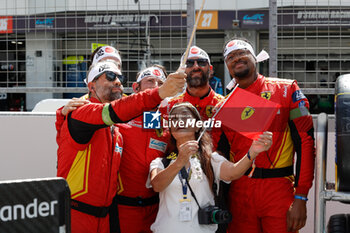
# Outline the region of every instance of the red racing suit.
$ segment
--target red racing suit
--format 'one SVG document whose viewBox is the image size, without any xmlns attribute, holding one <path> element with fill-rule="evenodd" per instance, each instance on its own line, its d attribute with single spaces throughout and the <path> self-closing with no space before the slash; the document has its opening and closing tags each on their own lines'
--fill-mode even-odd
<svg viewBox="0 0 350 233">
<path fill-rule="evenodd" d="M 196 107 L 201 116 L 202 120 L 207 120 L 207 119 L 212 117 L 213 113 L 213 108 L 220 102 L 225 98 L 221 95 L 216 93 L 210 88 L 208 94 L 203 97 L 195 97 L 190 95 L 186 89 L 186 92 L 182 94 L 177 97 L 173 98 L 169 101 L 167 106 L 159 108 L 160 112 L 161 112 L 165 119 L 167 119 L 171 109 L 176 103 L 187 102 L 191 103 L 192 105 Z"/>
<path fill-rule="evenodd" d="M 60 114 L 60 108 L 57 112 L 57 120 L 56 124 L 58 149 L 57 176 L 65 178 L 69 185 L 71 192 L 72 204 L 71 219 L 72 233 L 106 233 L 110 232 L 109 227 L 109 223 L 108 208 L 111 204 L 117 190 L 117 174 L 119 167 L 123 148 L 123 144 L 121 135 L 117 127 L 112 126 L 112 124 L 126 122 L 148 110 L 155 108 L 161 101 L 158 92 L 158 88 L 146 91 L 105 104 L 101 104 L 97 99 L 89 98 L 92 103 L 80 107 L 67 115 L 62 125 L 62 117 Z M 89 211 L 93 210 L 93 213 L 87 214 L 84 205 L 89 205 Z"/>
<path fill-rule="evenodd" d="M 230 188 L 229 194 L 230 210 L 233 215 L 233 220 L 229 225 L 229 232 L 242 233 L 275 232 L 287 232 L 286 217 L 287 212 L 294 199 L 294 193 L 307 195 L 310 188 L 311 188 L 314 175 L 314 162 L 315 156 L 313 122 L 308 110 L 309 106 L 309 102 L 297 85 L 296 81 L 283 79 L 271 78 L 266 78 L 259 74 L 257 80 L 246 89 L 248 91 L 281 105 L 281 107 L 269 129 L 273 134 L 273 142 L 271 147 L 267 152 L 263 152 L 258 155 L 255 161 L 256 167 L 252 178 L 248 178 L 247 174 L 238 180 L 232 182 Z M 246 154 L 251 144 L 250 140 L 238 134 L 223 128 L 227 138 L 231 145 L 230 157 L 233 162 L 238 161 Z M 294 155 L 296 151 L 296 158 L 295 173 L 293 176 L 293 171 Z M 271 173 L 272 169 L 276 174 Z"/>
<path fill-rule="evenodd" d="M 170 137 L 169 131 L 161 129 L 143 129 L 143 115 L 125 124 L 118 124 L 120 132 L 123 136 L 124 144 L 123 154 L 119 171 L 117 197 L 120 228 L 122 233 L 128 233 L 151 232 L 150 227 L 155 220 L 158 210 L 158 205 L 159 201 L 158 194 L 154 192 L 152 188 L 146 188 L 146 183 L 149 171 L 149 165 L 156 157 L 163 157 L 166 151 Z"/>
</svg>

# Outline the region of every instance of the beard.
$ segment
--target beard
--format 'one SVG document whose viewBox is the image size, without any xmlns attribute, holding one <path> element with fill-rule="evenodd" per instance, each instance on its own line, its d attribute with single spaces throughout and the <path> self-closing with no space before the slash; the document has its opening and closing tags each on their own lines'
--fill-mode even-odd
<svg viewBox="0 0 350 233">
<path fill-rule="evenodd" d="M 246 67 L 246 68 L 240 71 L 233 71 L 234 77 L 238 79 L 244 79 L 248 76 L 250 72 L 250 68 L 248 67 Z M 243 64 L 247 65 L 247 62 L 242 60 L 238 60 L 234 65 L 232 68 L 234 69 L 237 63 L 245 63 Z"/>
<path fill-rule="evenodd" d="M 248 76 L 249 72 L 250 72 L 249 68 L 247 68 L 243 70 L 238 72 L 234 72 L 235 77 L 239 79 L 243 79 Z"/>
<path fill-rule="evenodd" d="M 106 89 L 104 93 L 104 99 L 110 102 L 118 99 L 121 99 L 123 94 L 123 90 L 122 86 L 118 91 L 112 89 L 115 87 L 111 87 L 107 89 Z"/>
<path fill-rule="evenodd" d="M 202 70 L 196 70 L 196 72 L 200 71 L 201 75 L 201 77 L 193 77 L 193 71 L 190 72 L 186 80 L 188 86 L 192 88 L 201 87 L 206 86 L 208 82 L 209 78 L 209 71 L 206 75 Z"/>
</svg>

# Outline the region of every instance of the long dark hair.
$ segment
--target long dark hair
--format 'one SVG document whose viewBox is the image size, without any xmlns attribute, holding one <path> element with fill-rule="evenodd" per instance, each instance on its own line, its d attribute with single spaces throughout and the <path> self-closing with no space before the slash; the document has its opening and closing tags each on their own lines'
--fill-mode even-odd
<svg viewBox="0 0 350 233">
<path fill-rule="evenodd" d="M 202 169 L 204 173 L 207 177 L 209 182 L 210 189 L 212 190 L 212 186 L 214 182 L 214 176 L 213 169 L 211 165 L 212 143 L 211 137 L 210 136 L 208 132 L 204 132 L 204 133 L 199 142 L 199 158 Z M 196 121 L 201 120 L 200 114 L 199 114 L 197 110 L 191 103 L 187 102 L 182 102 L 184 103 L 178 103 L 173 106 L 169 114 L 169 118 L 170 117 L 173 111 L 178 108 L 183 107 L 188 109 L 196 120 Z M 176 153 L 178 153 L 178 150 L 176 146 L 176 140 L 171 133 L 171 137 L 169 148 L 175 152 Z M 205 128 L 202 128 L 197 132 L 195 133 L 195 137 L 197 140 L 204 129 Z M 171 132 L 171 128 L 170 131 Z"/>
</svg>

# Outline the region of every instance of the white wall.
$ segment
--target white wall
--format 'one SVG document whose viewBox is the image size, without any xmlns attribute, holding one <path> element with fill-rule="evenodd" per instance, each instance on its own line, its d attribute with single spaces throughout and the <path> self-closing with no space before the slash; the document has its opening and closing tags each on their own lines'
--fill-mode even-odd
<svg viewBox="0 0 350 233">
<path fill-rule="evenodd" d="M 7 180 L 31 178 L 37 178 L 52 177 L 56 176 L 56 165 L 57 147 L 55 139 L 56 133 L 54 124 L 55 122 L 55 117 L 54 113 L 48 115 L 28 113 L 16 114 L 8 112 L 1 112 L 0 117 L 0 180 Z"/>
</svg>

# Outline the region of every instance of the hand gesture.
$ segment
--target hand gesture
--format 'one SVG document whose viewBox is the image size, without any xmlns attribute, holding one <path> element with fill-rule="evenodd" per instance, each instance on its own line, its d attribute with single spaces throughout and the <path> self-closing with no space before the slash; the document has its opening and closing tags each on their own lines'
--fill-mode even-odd
<svg viewBox="0 0 350 233">
<path fill-rule="evenodd" d="M 69 112 L 71 112 L 75 110 L 79 107 L 89 103 L 91 103 L 87 100 L 76 98 L 75 97 L 67 103 L 63 108 L 62 111 L 62 115 L 66 116 Z"/>
<path fill-rule="evenodd" d="M 273 136 L 272 132 L 266 131 L 262 134 L 261 134 L 257 140 L 254 140 L 249 150 L 250 154 L 252 157 L 252 159 L 256 159 L 254 158 L 260 153 L 264 151 L 266 151 L 271 147 L 272 143 L 272 136 Z"/>
<path fill-rule="evenodd" d="M 165 99 L 167 97 L 171 97 L 176 95 L 177 93 L 182 92 L 183 89 L 186 82 L 186 78 L 187 76 L 185 73 L 181 72 L 177 72 L 169 74 L 166 80 L 160 88 L 159 86 L 159 96 L 163 99 Z"/>
<path fill-rule="evenodd" d="M 198 152 L 198 147 L 199 149 L 198 142 L 194 140 L 190 140 L 192 141 L 188 141 L 179 146 L 178 151 L 178 156 L 176 160 L 178 164 L 182 167 L 186 165 L 188 162 L 190 157 Z"/>
</svg>

